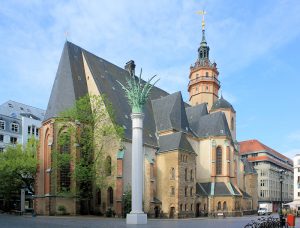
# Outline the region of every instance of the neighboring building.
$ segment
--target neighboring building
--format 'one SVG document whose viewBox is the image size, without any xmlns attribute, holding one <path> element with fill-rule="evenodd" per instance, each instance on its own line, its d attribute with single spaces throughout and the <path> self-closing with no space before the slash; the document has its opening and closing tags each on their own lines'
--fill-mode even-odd
<svg viewBox="0 0 300 228">
<path fill-rule="evenodd" d="M 44 110 L 27 105 L 13 101 L 8 101 L 0 105 L 0 151 L 3 151 L 7 145 L 20 144 L 25 145 L 29 138 L 33 136 L 38 139 L 39 137 L 39 129 L 41 125 L 42 119 L 43 121 L 45 111 Z"/>
<path fill-rule="evenodd" d="M 300 154 L 298 154 L 294 157 L 293 161 L 294 167 L 294 201 L 300 201 Z"/>
<path fill-rule="evenodd" d="M 218 212 L 224 212 L 230 215 L 241 215 L 245 213 L 250 213 L 257 208 L 257 174 L 249 162 L 240 159 L 236 137 L 235 111 L 231 104 L 222 97 L 218 98 L 219 85 L 217 63 L 211 63 L 209 57 L 209 48 L 205 39 L 205 30 L 198 51 L 198 58 L 190 69 L 188 90 L 190 95 L 190 105 L 184 102 L 180 92 L 170 94 L 154 86 L 149 99 L 145 106 L 144 133 L 145 172 L 144 181 L 144 210 L 150 216 L 162 215 L 170 218 L 177 217 L 181 218 L 199 216 L 205 214 L 213 215 Z M 132 129 L 130 116 L 131 110 L 123 90 L 118 82 L 126 83 L 126 79 L 129 75 L 128 70 L 134 72 L 135 66 L 134 61 L 129 61 L 123 69 L 67 41 L 62 54 L 43 123 L 40 132 L 40 148 L 37 156 L 41 161 L 37 172 L 35 211 L 39 214 L 56 214 L 59 206 L 64 205 L 68 213 L 75 214 L 82 212 L 83 207 L 74 196 L 65 197 L 58 193 L 61 185 L 70 189 L 76 189 L 76 182 L 61 182 L 59 173 L 58 177 L 49 176 L 52 167 L 51 152 L 60 150 L 56 139 L 68 128 L 56 119 L 60 112 L 74 105 L 75 101 L 86 94 L 105 95 L 112 105 L 117 123 L 124 128 L 123 148 L 120 152 L 120 142 L 112 143 L 103 148 L 107 160 L 111 161 L 113 170 L 108 177 L 114 184 L 94 190 L 94 199 L 90 203 L 93 213 L 104 213 L 109 209 L 114 210 L 120 216 L 122 212 L 122 195 L 126 186 L 131 184 L 131 138 Z M 62 148 L 68 148 L 68 153 L 75 155 L 80 148 L 71 143 Z M 74 165 L 71 160 L 70 167 Z M 67 171 L 72 173 L 72 168 Z"/>
<path fill-rule="evenodd" d="M 283 170 L 286 172 L 283 175 L 283 202 L 289 202 L 293 200 L 294 183 L 293 182 L 294 178 L 293 167 L 293 161 L 285 156 L 265 145 L 257 140 L 249 140 L 240 142 L 240 154 L 242 158 L 247 158 L 248 161 L 252 163 L 258 174 L 258 189 L 259 203 L 263 203 L 268 202 L 273 204 L 273 211 L 277 211 L 278 207 L 280 203 L 280 171 Z"/>
</svg>

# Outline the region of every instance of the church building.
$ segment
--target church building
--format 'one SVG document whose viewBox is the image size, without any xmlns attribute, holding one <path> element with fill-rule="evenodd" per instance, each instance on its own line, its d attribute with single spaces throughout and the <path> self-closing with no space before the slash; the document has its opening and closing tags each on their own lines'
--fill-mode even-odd
<svg viewBox="0 0 300 228">
<path fill-rule="evenodd" d="M 216 63 L 210 61 L 209 54 L 210 50 L 205 37 L 205 30 L 203 25 L 202 30 L 202 38 L 195 63 L 190 67 L 188 88 L 189 96 L 189 103 L 184 102 L 180 91 L 170 94 L 162 89 L 154 86 L 149 99 L 144 108 L 144 128 L 143 137 L 144 159 L 144 198 L 143 202 L 144 210 L 150 217 L 185 218 L 185 217 L 212 216 L 222 212 L 227 215 L 238 216 L 252 212 L 257 209 L 257 173 L 246 159 L 242 160 L 239 154 L 239 146 L 236 140 L 236 112 L 232 105 L 219 94 L 220 85 L 219 74 Z M 35 211 L 39 214 L 49 215 L 58 213 L 59 207 L 63 206 L 67 213 L 75 215 L 83 211 L 82 206 L 75 196 L 57 194 L 57 190 L 62 184 L 70 189 L 76 184 L 69 180 L 63 183 L 60 178 L 51 177 L 52 164 L 51 155 L 58 147 L 57 140 L 64 127 L 57 120 L 59 113 L 73 106 L 76 100 L 88 94 L 99 95 L 105 95 L 114 109 L 116 123 L 124 128 L 124 136 L 121 140 L 123 147 L 116 141 L 105 148 L 106 158 L 111 160 L 112 171 L 108 177 L 111 184 L 100 189 L 94 189 L 93 198 L 90 202 L 93 214 L 104 213 L 110 209 L 120 216 L 123 210 L 122 199 L 123 193 L 131 183 L 131 151 L 132 129 L 130 116 L 131 110 L 124 92 L 119 83 L 125 84 L 130 70 L 133 74 L 135 70 L 135 64 L 132 60 L 127 63 L 124 69 L 113 64 L 95 55 L 72 43 L 67 41 L 64 46 L 45 116 L 40 132 L 40 147 L 38 153 L 39 164 L 36 182 Z M 68 150 L 74 156 L 78 156 L 78 145 L 70 143 Z M 72 173 L 74 164 L 69 168 Z"/>
</svg>

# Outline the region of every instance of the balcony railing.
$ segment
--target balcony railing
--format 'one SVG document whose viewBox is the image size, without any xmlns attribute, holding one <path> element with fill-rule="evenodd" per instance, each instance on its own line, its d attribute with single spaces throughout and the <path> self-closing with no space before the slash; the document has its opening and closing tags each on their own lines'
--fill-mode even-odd
<svg viewBox="0 0 300 228">
<path fill-rule="evenodd" d="M 216 82 L 219 86 L 220 84 L 220 82 L 216 77 L 212 76 L 199 76 L 197 77 L 189 82 L 189 86 L 194 84 L 200 81 L 209 81 Z"/>
</svg>

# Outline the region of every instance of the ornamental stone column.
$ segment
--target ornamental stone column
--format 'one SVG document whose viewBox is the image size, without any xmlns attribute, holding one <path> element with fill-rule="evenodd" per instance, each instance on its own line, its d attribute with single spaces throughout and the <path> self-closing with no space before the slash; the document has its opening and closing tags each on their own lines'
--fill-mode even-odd
<svg viewBox="0 0 300 228">
<path fill-rule="evenodd" d="M 128 99 L 128 102 L 132 109 L 131 120 L 132 118 L 132 186 L 132 210 L 128 215 L 127 213 L 126 222 L 128 224 L 147 224 L 147 215 L 143 211 L 142 205 L 143 195 L 143 174 L 144 176 L 143 168 L 144 164 L 143 143 L 143 120 L 144 116 L 143 112 L 143 108 L 149 96 L 151 90 L 153 86 L 158 80 L 152 85 L 150 84 L 151 80 L 156 76 L 151 77 L 146 84 L 141 84 L 141 78 L 142 70 L 141 70 L 139 78 L 136 78 L 133 73 L 129 71 L 131 77 L 126 79 L 127 86 L 124 85 L 118 81 L 118 82 L 123 88 Z"/>
</svg>

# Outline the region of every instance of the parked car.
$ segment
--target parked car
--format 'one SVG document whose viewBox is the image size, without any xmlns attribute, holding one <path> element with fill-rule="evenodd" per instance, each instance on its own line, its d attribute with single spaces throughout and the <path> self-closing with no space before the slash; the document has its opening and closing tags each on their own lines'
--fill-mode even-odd
<svg viewBox="0 0 300 228">
<path fill-rule="evenodd" d="M 266 215 L 270 215 L 271 213 L 272 212 L 268 212 L 267 208 L 260 208 L 257 213 L 259 215 L 257 216 Z"/>
</svg>

